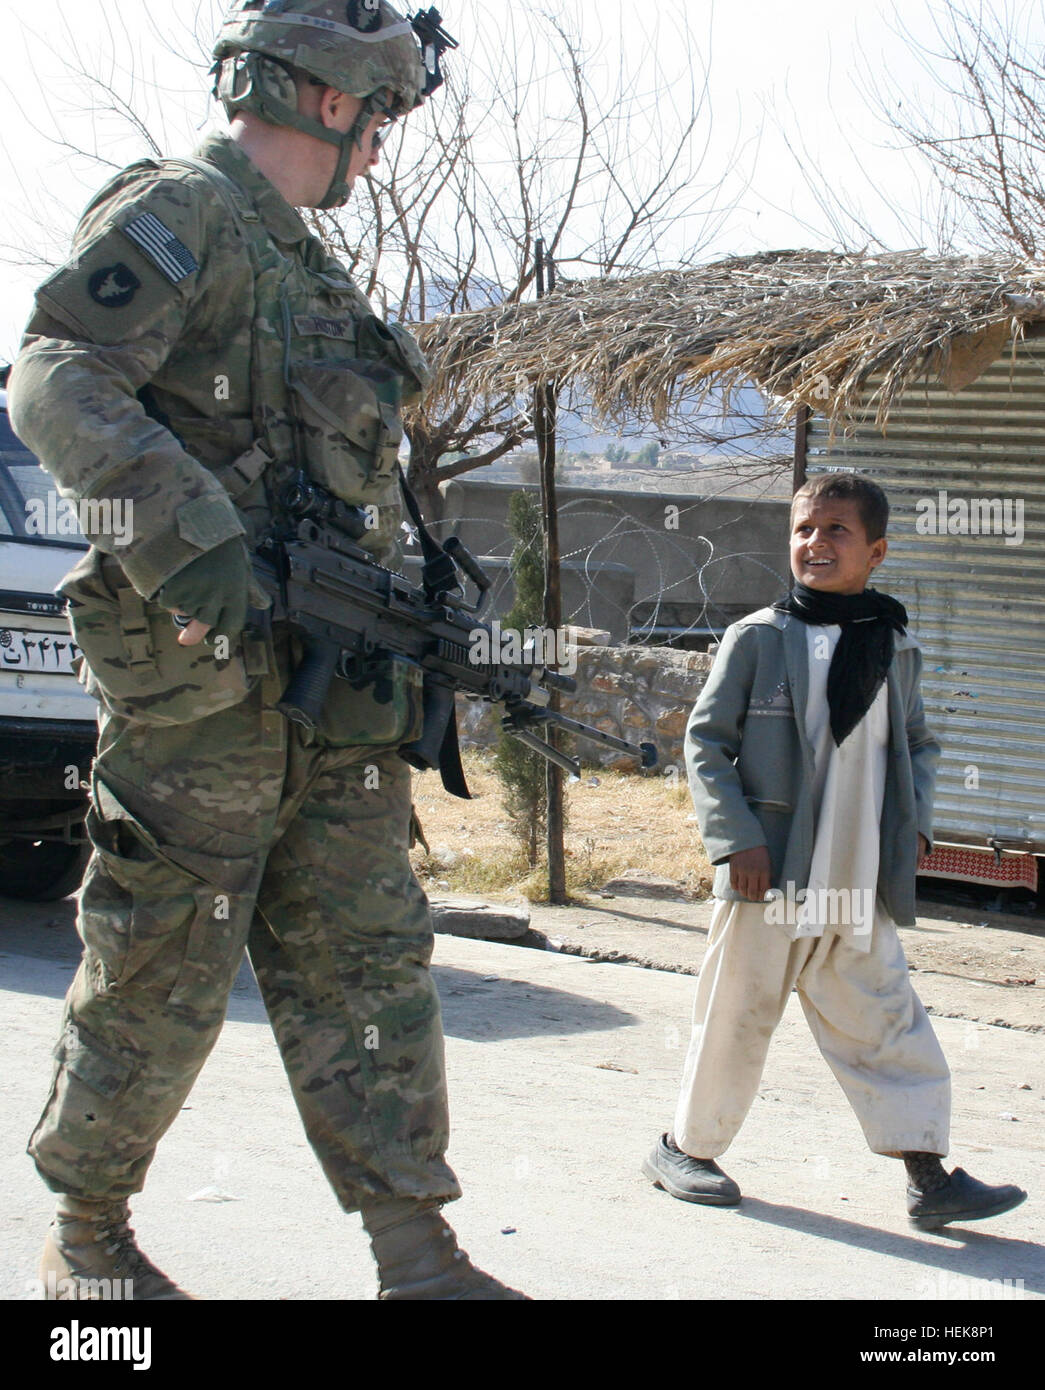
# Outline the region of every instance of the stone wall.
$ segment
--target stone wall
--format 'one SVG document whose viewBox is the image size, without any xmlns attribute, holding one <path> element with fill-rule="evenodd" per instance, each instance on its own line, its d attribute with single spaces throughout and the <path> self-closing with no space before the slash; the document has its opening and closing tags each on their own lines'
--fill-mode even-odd
<svg viewBox="0 0 1045 1390">
<path fill-rule="evenodd" d="M 578 693 L 562 697 L 562 711 L 607 733 L 638 743 L 648 741 L 656 744 L 659 756 L 658 772 L 671 765 L 683 767 L 683 738 L 688 716 L 711 667 L 712 655 L 641 646 L 583 646 L 576 648 Z M 461 741 L 464 746 L 490 747 L 497 741 L 497 718 L 490 704 L 460 698 L 458 706 Z M 586 764 L 630 771 L 638 767 L 634 758 L 586 741 L 577 740 L 577 753 Z"/>
</svg>

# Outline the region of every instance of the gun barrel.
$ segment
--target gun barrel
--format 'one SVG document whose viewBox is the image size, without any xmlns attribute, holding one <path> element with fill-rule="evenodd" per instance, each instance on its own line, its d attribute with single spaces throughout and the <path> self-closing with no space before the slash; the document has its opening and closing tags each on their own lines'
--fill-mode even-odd
<svg viewBox="0 0 1045 1390">
<path fill-rule="evenodd" d="M 551 670 L 545 669 L 541 680 L 552 689 L 564 693 L 577 693 L 577 682 L 572 678 Z"/>
</svg>

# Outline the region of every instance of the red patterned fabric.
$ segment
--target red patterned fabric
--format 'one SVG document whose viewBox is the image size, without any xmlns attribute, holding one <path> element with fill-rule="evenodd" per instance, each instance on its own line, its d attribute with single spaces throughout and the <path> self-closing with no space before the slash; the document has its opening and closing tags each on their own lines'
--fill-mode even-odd
<svg viewBox="0 0 1045 1390">
<path fill-rule="evenodd" d="M 1022 886 L 1036 892 L 1038 879 L 1036 859 L 1032 854 L 1003 852 L 999 863 L 994 851 L 953 845 L 937 844 L 931 854 L 919 861 L 917 872 L 921 876 L 952 879 L 966 882 L 1007 887 Z"/>
</svg>

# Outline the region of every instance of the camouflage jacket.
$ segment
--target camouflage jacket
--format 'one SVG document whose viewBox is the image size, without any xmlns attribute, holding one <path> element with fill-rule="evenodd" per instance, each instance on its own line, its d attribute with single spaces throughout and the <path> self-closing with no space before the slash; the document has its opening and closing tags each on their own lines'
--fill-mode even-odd
<svg viewBox="0 0 1045 1390">
<path fill-rule="evenodd" d="M 228 136 L 216 134 L 202 143 L 195 161 L 141 161 L 122 172 L 90 203 L 76 234 L 73 259 L 42 284 L 10 385 L 13 424 L 69 498 L 117 502 L 134 517 L 129 541 L 118 549 L 103 529 L 87 537 L 101 550 L 116 555 L 127 579 L 147 599 L 193 558 L 238 533 L 255 542 L 272 524 L 273 479 L 300 468 L 346 501 L 375 508 L 370 548 L 388 557 L 399 522 L 396 457 L 402 434 L 399 404 L 422 390 L 428 373 L 417 346 L 403 330 L 381 324 L 342 266 L 309 233 L 301 217 Z"/>
</svg>

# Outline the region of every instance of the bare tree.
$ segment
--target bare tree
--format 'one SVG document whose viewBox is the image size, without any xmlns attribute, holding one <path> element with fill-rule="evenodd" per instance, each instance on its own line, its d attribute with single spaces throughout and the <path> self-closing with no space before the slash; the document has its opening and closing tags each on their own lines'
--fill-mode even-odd
<svg viewBox="0 0 1045 1390">
<path fill-rule="evenodd" d="M 899 16 L 895 24 L 928 80 L 923 88 L 887 81 L 865 91 L 870 106 L 885 125 L 901 137 L 901 147 L 927 164 L 935 187 L 935 216 L 922 221 L 941 251 L 961 246 L 980 251 L 1010 250 L 1020 257 L 1036 259 L 1045 243 L 1045 9 L 1040 0 L 1028 3 L 993 0 L 944 0 L 931 12 L 934 32 L 932 39 L 917 38 Z"/>
<path fill-rule="evenodd" d="M 865 121 L 847 138 L 848 155 L 827 165 L 812 151 L 816 133 L 796 120 L 786 90 L 770 116 L 803 177 L 808 198 L 805 217 L 793 208 L 789 214 L 819 242 L 827 229 L 841 251 L 885 251 L 917 247 L 939 253 L 1011 250 L 1021 257 L 1036 258 L 1041 245 L 1045 194 L 1045 4 L 1038 0 L 935 0 L 918 13 L 931 21 L 930 33 L 914 32 L 908 7 L 895 9 L 892 27 L 920 72 L 914 78 L 906 67 L 902 79 L 874 60 L 854 67 L 856 82 L 881 132 L 881 145 L 893 151 L 907 191 L 899 202 L 894 187 L 875 186 L 864 169 L 870 129 Z M 835 121 L 836 133 L 844 133 L 844 123 Z"/>
<path fill-rule="evenodd" d="M 125 22 L 132 5 L 113 0 L 103 8 L 87 42 L 74 30 L 60 9 L 56 28 L 43 32 L 29 14 L 22 19 L 23 52 L 13 53 L 0 85 L 26 128 L 51 149 L 47 179 L 34 188 L 21 172 L 25 162 L 17 157 L 25 137 L 18 129 L 3 132 L 0 146 L 20 177 L 22 204 L 5 208 L 8 232 L 0 242 L 0 263 L 38 269 L 41 278 L 65 257 L 78 209 L 97 189 L 100 182 L 136 159 L 177 153 L 207 116 L 206 73 L 211 63 L 206 35 L 216 30 L 222 11 L 222 0 L 196 0 L 189 15 L 144 13 L 147 40 L 133 40 L 140 29 Z M 47 97 L 28 105 L 19 101 L 12 87 L 13 70 L 23 68 L 31 76 L 35 90 Z M 52 73 L 55 61 L 62 75 L 57 81 Z"/>
<path fill-rule="evenodd" d="M 391 137 L 382 164 L 343 211 L 313 215 L 313 225 L 384 315 L 412 324 L 530 296 L 536 275 L 535 245 L 541 236 L 563 280 L 697 263 L 724 220 L 722 171 L 736 169 L 736 149 L 721 151 L 717 170 L 708 174 L 712 120 L 701 48 L 687 20 L 684 0 L 645 7 L 630 52 L 598 31 L 598 13 L 565 0 L 552 12 L 493 14 L 472 1 L 462 14 L 456 5 L 452 27 L 463 39 L 460 54 L 449 61 L 447 85 Z M 118 31 L 95 53 L 79 54 L 71 31 L 64 39 L 65 93 L 50 138 L 81 166 L 120 167 L 128 152 L 156 156 L 172 152 L 163 118 L 172 101 L 203 115 L 203 102 L 187 95 L 201 88 L 211 38 L 223 7 L 218 0 L 200 0 L 177 34 L 156 30 L 151 37 L 185 62 L 180 94 L 159 86 L 139 51 L 121 53 Z M 432 517 L 441 511 L 440 483 L 495 461 L 533 435 L 529 401 L 525 396 L 476 401 L 464 394 L 452 400 L 428 400 L 408 416 L 411 482 Z M 675 71 L 656 67 L 657 25 L 671 25 Z M 685 249 L 665 252 L 673 240 Z"/>
<path fill-rule="evenodd" d="M 1042 5 L 985 4 L 966 0 L 946 0 L 934 18 L 938 43 L 931 48 L 911 40 L 921 64 L 937 85 L 935 101 L 925 109 L 894 97 L 886 109 L 895 128 L 928 160 L 943 189 L 966 215 L 965 222 L 981 249 L 1010 248 L 1026 258 L 1036 258 L 1045 244 L 1045 62 L 1043 58 Z"/>
<path fill-rule="evenodd" d="M 340 215 L 317 218 L 325 239 L 354 267 L 365 289 L 393 316 L 410 322 L 522 300 L 534 290 L 537 240 L 542 237 L 562 279 L 689 265 L 698 261 L 724 220 L 721 173 L 706 174 L 712 123 L 705 71 L 682 4 L 660 6 L 659 23 L 673 25 L 679 73 L 637 76 L 618 50 L 613 81 L 596 84 L 593 73 L 605 74 L 610 46 L 601 35 L 588 40 L 575 8 L 546 13 L 523 25 L 510 10 L 504 28 L 492 29 L 489 15 L 476 7 L 466 60 L 451 65 L 446 89 L 405 130 L 370 183 L 369 196 Z M 530 401 L 525 394 L 491 399 L 427 399 L 406 421 L 411 444 L 410 481 L 430 516 L 441 514 L 440 483 L 494 462 L 534 435 Z M 663 248 L 683 225 L 687 230 L 683 253 L 666 257 Z M 733 151 L 721 156 L 723 168 L 735 163 Z M 651 52 L 656 35 L 643 31 Z"/>
</svg>

